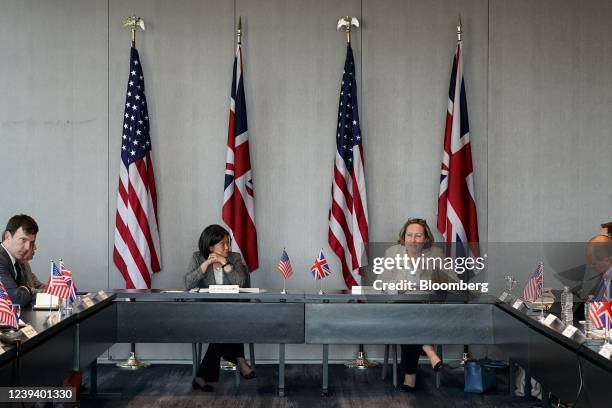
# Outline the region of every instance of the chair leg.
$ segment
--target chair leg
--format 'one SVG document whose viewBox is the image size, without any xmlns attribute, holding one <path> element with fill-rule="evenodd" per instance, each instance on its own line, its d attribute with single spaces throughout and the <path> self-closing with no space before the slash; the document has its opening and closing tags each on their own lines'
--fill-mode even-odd
<svg viewBox="0 0 612 408">
<path fill-rule="evenodd" d="M 196 375 L 199 363 L 198 355 L 197 350 L 197 343 L 192 343 L 192 373 L 194 378 Z"/>
<path fill-rule="evenodd" d="M 388 344 L 385 345 L 384 359 L 383 363 L 381 379 L 384 380 L 385 380 L 387 372 L 388 365 L 389 351 L 390 345 Z"/>
<path fill-rule="evenodd" d="M 440 387 L 441 379 L 441 372 L 439 371 L 438 370 L 435 374 L 435 385 L 437 389 Z M 440 358 L 443 360 L 443 350 L 441 345 L 437 345 L 436 347 L 436 351 Z"/>
<path fill-rule="evenodd" d="M 255 359 L 254 345 L 253 343 L 249 343 L 249 350 L 250 360 L 250 364 L 253 369 L 255 369 L 255 364 L 256 366 Z"/>
<path fill-rule="evenodd" d="M 398 366 L 397 345 L 395 344 L 392 345 L 393 351 L 393 385 L 396 389 L 398 385 L 398 381 L 397 364 Z"/>
</svg>

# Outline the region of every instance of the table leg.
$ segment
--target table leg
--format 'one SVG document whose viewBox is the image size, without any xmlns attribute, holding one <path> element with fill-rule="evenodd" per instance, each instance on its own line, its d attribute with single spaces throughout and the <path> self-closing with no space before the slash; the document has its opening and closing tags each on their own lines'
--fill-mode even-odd
<svg viewBox="0 0 612 408">
<path fill-rule="evenodd" d="M 285 344 L 279 344 L 279 376 L 278 395 L 281 397 L 285 395 Z"/>
<path fill-rule="evenodd" d="M 322 366 L 323 370 L 322 377 L 322 386 L 321 395 L 323 396 L 327 396 L 329 395 L 328 384 L 328 361 L 329 345 L 324 343 L 323 348 L 323 362 Z"/>
</svg>

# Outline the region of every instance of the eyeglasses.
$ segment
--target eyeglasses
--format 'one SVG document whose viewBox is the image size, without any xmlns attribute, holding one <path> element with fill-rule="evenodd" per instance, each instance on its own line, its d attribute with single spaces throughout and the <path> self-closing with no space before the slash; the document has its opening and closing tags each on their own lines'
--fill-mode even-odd
<svg viewBox="0 0 612 408">
<path fill-rule="evenodd" d="M 231 238 L 226 238 L 214 245 L 224 246 L 228 246 L 226 247 L 231 248 L 231 242 L 232 244 Z"/>
</svg>

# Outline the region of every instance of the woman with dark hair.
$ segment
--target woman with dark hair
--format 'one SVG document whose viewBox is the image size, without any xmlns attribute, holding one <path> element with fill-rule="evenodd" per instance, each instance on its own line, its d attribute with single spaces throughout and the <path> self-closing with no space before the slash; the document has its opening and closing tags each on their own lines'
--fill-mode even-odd
<svg viewBox="0 0 612 408">
<path fill-rule="evenodd" d="M 443 257 L 443 253 L 439 248 L 433 247 L 434 237 L 426 221 L 419 218 L 409 218 L 400 230 L 398 244 L 388 249 L 384 255 L 388 258 L 393 258 L 397 255 L 403 256 L 405 254 L 412 258 L 432 258 Z M 416 374 L 419 357 L 423 351 L 429 359 L 432 367 L 435 371 L 441 370 L 443 366 L 442 360 L 431 345 L 401 345 L 401 361 L 400 368 L 404 375 L 404 381 L 400 387 L 401 391 L 412 391 L 416 383 Z M 410 270 L 404 269 L 392 271 L 391 281 L 407 280 L 418 284 L 418 280 L 429 280 L 439 283 L 444 281 L 444 271 L 420 266 L 417 270 Z"/>
<path fill-rule="evenodd" d="M 194 288 L 206 288 L 210 285 L 219 284 L 244 286 L 247 282 L 247 271 L 239 253 L 230 252 L 231 242 L 229 232 L 219 225 L 210 225 L 202 231 L 198 244 L 199 250 L 193 253 L 188 272 L 185 277 L 185 283 L 187 290 Z M 249 366 L 244 357 L 244 348 L 243 344 L 230 343 L 226 344 L 210 343 L 192 383 L 193 388 L 208 392 L 213 391 L 213 387 L 208 383 L 219 381 L 220 357 L 237 365 L 243 378 L 250 379 L 257 377 L 254 370 Z"/>
</svg>

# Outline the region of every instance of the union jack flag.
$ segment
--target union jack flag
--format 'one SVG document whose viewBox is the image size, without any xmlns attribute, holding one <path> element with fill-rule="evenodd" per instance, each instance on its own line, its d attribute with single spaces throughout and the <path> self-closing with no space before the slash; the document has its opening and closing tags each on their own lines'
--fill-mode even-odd
<svg viewBox="0 0 612 408">
<path fill-rule="evenodd" d="M 596 301 L 591 304 L 589 311 L 589 317 L 592 321 L 593 325 L 596 329 L 600 329 L 604 328 L 607 322 L 609 328 L 612 328 L 612 301 Z"/>
<path fill-rule="evenodd" d="M 47 289 L 47 293 L 56 296 L 60 298 L 65 299 L 69 298 L 71 293 L 72 283 L 72 279 L 67 279 L 67 277 L 61 274 L 60 270 L 55 262 L 51 261 L 51 277 Z"/>
<path fill-rule="evenodd" d="M 234 59 L 228 134 L 222 218 L 229 228 L 232 236 L 232 250 L 241 253 L 250 272 L 258 270 L 258 259 L 257 236 L 255 221 L 254 190 L 250 159 L 249 144 L 247 128 L 247 114 L 244 88 L 241 44 L 238 42 Z"/>
<path fill-rule="evenodd" d="M 325 257 L 322 248 L 319 254 L 310 269 L 311 272 L 315 280 L 319 280 L 325 278 L 331 274 L 330 268 L 327 261 Z"/>
<path fill-rule="evenodd" d="M 476 205 L 473 181 L 473 173 L 472 158 L 469 133 L 469 125 L 466 92 L 463 77 L 462 42 L 459 41 L 455 53 L 450 81 L 448 106 L 447 110 L 438 202 L 438 211 L 437 228 L 444 237 L 447 243 L 457 243 L 453 247 L 457 252 L 462 251 L 466 257 L 469 250 L 475 257 L 480 255 Z"/>
<path fill-rule="evenodd" d="M 77 295 L 76 290 L 77 292 L 76 284 L 72 278 L 72 272 L 66 268 L 66 267 L 64 263 L 60 258 L 59 263 L 59 265 L 60 273 L 65 280 L 70 286 L 70 294 L 69 292 L 68 300 L 72 301 L 76 300 Z"/>
<path fill-rule="evenodd" d="M 293 272 L 290 260 L 287 253 L 286 252 L 284 249 L 280 259 L 278 267 L 279 272 L 283 275 L 284 279 L 286 279 L 290 277 L 293 273 Z"/>
<path fill-rule="evenodd" d="M 522 298 L 525 300 L 534 301 L 542 296 L 543 288 L 543 274 L 544 270 L 542 261 L 540 262 L 537 267 L 532 276 L 527 283 L 523 291 Z"/>
<path fill-rule="evenodd" d="M 0 325 L 13 327 L 14 328 L 18 328 L 17 318 L 12 308 L 12 302 L 3 284 L 0 281 Z"/>
</svg>

